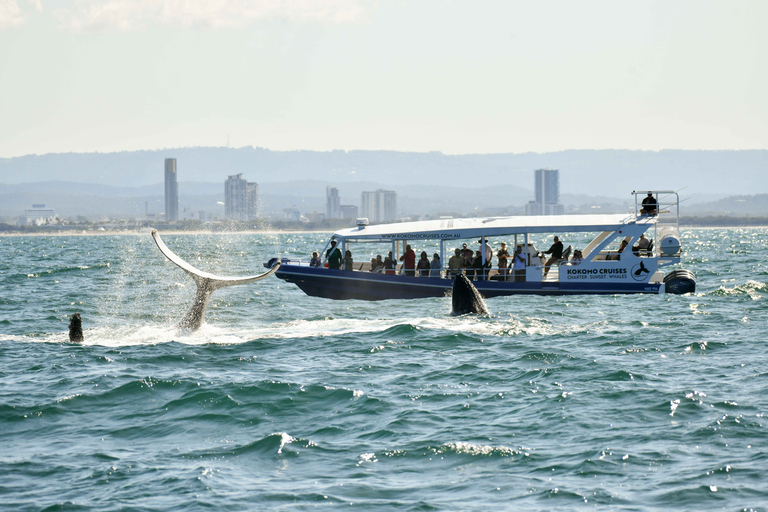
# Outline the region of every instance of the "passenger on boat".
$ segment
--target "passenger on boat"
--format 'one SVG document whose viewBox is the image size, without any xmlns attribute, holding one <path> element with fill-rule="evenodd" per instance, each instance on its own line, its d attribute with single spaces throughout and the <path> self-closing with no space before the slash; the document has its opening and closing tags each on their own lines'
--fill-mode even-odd
<svg viewBox="0 0 768 512">
<path fill-rule="evenodd" d="M 381 255 L 377 255 L 376 258 L 376 271 L 379 272 L 383 271 L 385 267 L 385 265 Z"/>
<path fill-rule="evenodd" d="M 579 250 L 575 250 L 574 249 L 573 256 L 570 263 L 573 265 L 579 265 L 583 260 L 583 256 L 581 251 Z"/>
<path fill-rule="evenodd" d="M 317 251 L 313 251 L 312 256 L 310 263 L 310 267 L 320 267 L 322 263 L 322 262 Z"/>
<path fill-rule="evenodd" d="M 474 280 L 483 280 L 484 271 L 482 257 L 482 251 L 478 250 L 474 258 L 472 266 L 474 270 Z"/>
<path fill-rule="evenodd" d="M 353 262 L 352 255 L 350 250 L 347 250 L 345 254 L 344 263 L 344 270 L 351 271 L 353 270 Z"/>
<path fill-rule="evenodd" d="M 485 261 L 482 267 L 483 271 L 482 274 L 484 279 L 487 280 L 489 277 L 490 271 L 492 264 L 493 251 L 486 238 L 485 247 L 484 245 L 485 253 Z M 477 242 L 482 244 L 482 238 Z"/>
<path fill-rule="evenodd" d="M 516 249 L 515 253 L 513 257 L 513 265 L 514 269 L 515 281 L 520 280 L 525 280 L 525 265 L 526 267 L 525 257 L 523 254 L 523 249 L 521 245 L 518 245 Z"/>
<path fill-rule="evenodd" d="M 509 254 L 506 248 L 506 244 L 501 242 L 501 249 L 497 253 L 499 273 L 502 277 L 507 275 L 507 271 Z"/>
<path fill-rule="evenodd" d="M 386 257 L 383 262 L 386 275 L 387 274 L 395 274 L 396 262 L 393 256 L 392 251 L 389 251 Z"/>
<path fill-rule="evenodd" d="M 543 254 L 551 254 L 551 256 L 544 265 L 544 277 L 546 277 L 549 270 L 551 266 L 560 259 L 562 258 L 563 248 L 563 244 L 559 240 L 557 236 L 554 237 L 554 242 L 548 251 L 544 251 Z"/>
<path fill-rule="evenodd" d="M 442 266 L 439 254 L 434 252 L 433 258 L 430 264 L 431 271 L 430 273 L 430 277 L 435 278 L 441 278 L 441 268 Z"/>
<path fill-rule="evenodd" d="M 415 268 L 416 256 L 410 245 L 406 245 L 406 249 L 405 252 L 399 259 L 404 262 L 403 267 L 405 270 L 405 275 L 410 276 L 415 276 Z"/>
<path fill-rule="evenodd" d="M 424 251 L 421 252 L 420 258 L 417 264 L 417 268 L 419 271 L 419 277 L 429 277 L 429 272 L 431 268 L 427 253 Z"/>
<path fill-rule="evenodd" d="M 647 251 L 651 241 L 647 238 L 642 233 L 639 239 L 637 245 L 633 246 L 633 252 L 637 255 L 641 251 Z"/>
<path fill-rule="evenodd" d="M 464 264 L 462 265 L 466 268 L 471 268 L 472 264 L 474 252 L 468 248 L 465 242 L 462 246 L 461 254 L 464 259 Z"/>
<path fill-rule="evenodd" d="M 628 245 L 628 243 L 626 240 L 622 240 L 618 251 L 619 255 L 617 259 L 621 259 L 621 254 Z"/>
<path fill-rule="evenodd" d="M 331 241 L 331 246 L 326 253 L 326 257 L 328 261 L 328 269 L 339 269 L 341 265 L 342 261 L 342 255 L 340 249 L 336 247 L 337 243 L 335 239 Z"/>
<path fill-rule="evenodd" d="M 456 248 L 454 252 L 454 256 L 449 257 L 448 266 L 451 278 L 461 274 L 461 270 L 464 266 L 464 257 L 463 257 L 460 249 Z"/>
<path fill-rule="evenodd" d="M 648 192 L 647 197 L 643 199 L 642 203 L 642 207 L 640 211 L 641 214 L 650 215 L 656 215 L 657 211 L 657 206 L 658 204 L 652 192 Z"/>
</svg>

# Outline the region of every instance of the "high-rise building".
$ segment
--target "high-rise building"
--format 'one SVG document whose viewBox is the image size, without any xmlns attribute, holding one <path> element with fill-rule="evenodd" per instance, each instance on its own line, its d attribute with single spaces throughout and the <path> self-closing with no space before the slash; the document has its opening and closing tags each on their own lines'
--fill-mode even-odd
<svg viewBox="0 0 768 512">
<path fill-rule="evenodd" d="M 165 218 L 167 222 L 174 222 L 178 221 L 178 195 L 177 172 L 176 158 L 165 158 Z"/>
<path fill-rule="evenodd" d="M 326 219 L 337 219 L 342 218 L 341 211 L 340 199 L 339 194 L 337 188 L 328 186 L 326 189 Z"/>
<path fill-rule="evenodd" d="M 392 222 L 396 220 L 397 216 L 397 194 L 393 191 L 379 189 L 375 191 L 364 191 L 361 195 L 360 217 L 368 218 L 369 222 L 374 223 Z"/>
<path fill-rule="evenodd" d="M 258 184 L 254 182 L 248 182 L 239 174 L 229 176 L 225 184 L 225 217 L 235 220 L 247 221 L 256 219 L 258 216 L 259 205 L 258 192 Z"/>
<path fill-rule="evenodd" d="M 560 202 L 559 179 L 559 170 L 541 169 L 535 171 L 535 200 L 529 202 L 526 206 L 526 215 L 560 215 L 564 213 L 564 207 Z"/>
</svg>

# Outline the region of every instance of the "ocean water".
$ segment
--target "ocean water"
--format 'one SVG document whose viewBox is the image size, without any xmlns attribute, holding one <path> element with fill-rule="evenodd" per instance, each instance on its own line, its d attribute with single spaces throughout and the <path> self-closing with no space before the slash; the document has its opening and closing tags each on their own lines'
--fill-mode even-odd
<svg viewBox="0 0 768 512">
<path fill-rule="evenodd" d="M 768 510 L 768 345 L 768 229 L 684 229 L 684 264 L 698 279 L 695 295 L 512 297 L 488 299 L 489 317 L 450 317 L 450 298 L 382 302 L 334 301 L 307 297 L 295 287 L 274 278 L 214 292 L 202 330 L 184 336 L 174 329 L 194 297 L 194 282 L 160 254 L 149 235 L 0 237 L 0 509 L 60 511 L 339 510 Z M 328 234 L 163 235 L 172 250 L 203 270 L 228 276 L 262 273 L 262 263 L 275 254 L 304 257 L 323 246 Z M 68 317 L 81 312 L 86 342 L 68 343 Z"/>
</svg>

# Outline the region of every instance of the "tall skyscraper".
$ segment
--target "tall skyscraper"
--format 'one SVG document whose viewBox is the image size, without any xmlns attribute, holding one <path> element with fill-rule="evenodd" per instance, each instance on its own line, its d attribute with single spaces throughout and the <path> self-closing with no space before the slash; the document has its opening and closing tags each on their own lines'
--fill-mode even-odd
<svg viewBox="0 0 768 512">
<path fill-rule="evenodd" d="M 367 218 L 372 223 L 394 222 L 397 217 L 397 192 L 380 189 L 375 191 L 364 191 L 361 195 L 361 200 L 360 215 Z"/>
<path fill-rule="evenodd" d="M 337 188 L 328 186 L 326 189 L 326 219 L 337 219 L 342 218 L 341 211 L 340 199 L 339 194 Z"/>
<path fill-rule="evenodd" d="M 176 158 L 165 158 L 165 218 L 167 222 L 174 222 L 178 221 L 178 195 L 177 172 Z"/>
<path fill-rule="evenodd" d="M 526 206 L 526 215 L 559 215 L 564 213 L 564 207 L 560 203 L 559 180 L 559 170 L 541 169 L 535 171 L 535 200 L 530 202 Z"/>
<path fill-rule="evenodd" d="M 258 194 L 258 184 L 254 182 L 248 182 L 242 178 L 242 173 L 229 176 L 225 184 L 225 216 L 230 219 L 246 221 L 256 219 L 258 216 L 259 205 Z"/>
</svg>

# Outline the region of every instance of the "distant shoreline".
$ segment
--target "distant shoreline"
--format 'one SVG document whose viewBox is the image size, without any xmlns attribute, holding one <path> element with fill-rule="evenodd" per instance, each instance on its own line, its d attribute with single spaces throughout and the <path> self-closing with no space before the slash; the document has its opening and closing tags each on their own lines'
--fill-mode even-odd
<svg viewBox="0 0 768 512">
<path fill-rule="evenodd" d="M 124 235 L 137 236 L 150 235 L 153 228 L 144 228 L 129 230 L 84 230 L 80 229 L 35 231 L 0 231 L 0 237 L 49 236 L 113 236 Z M 261 235 L 292 234 L 333 233 L 335 229 L 314 229 L 294 230 L 286 229 L 221 231 L 223 230 L 197 230 L 171 229 L 167 230 L 157 229 L 164 236 L 193 235 Z M 733 228 L 761 229 L 768 228 L 768 219 L 759 219 L 763 222 L 756 224 L 704 224 L 680 223 L 680 229 L 700 229 Z"/>
</svg>

